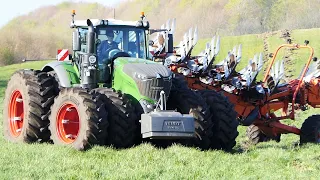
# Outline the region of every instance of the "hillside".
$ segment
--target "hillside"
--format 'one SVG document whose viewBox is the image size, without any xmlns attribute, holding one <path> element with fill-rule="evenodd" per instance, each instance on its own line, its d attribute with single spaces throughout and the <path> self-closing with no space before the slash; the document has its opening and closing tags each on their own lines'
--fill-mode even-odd
<svg viewBox="0 0 320 180">
<path fill-rule="evenodd" d="M 257 34 L 284 29 L 304 29 L 320 27 L 319 14 L 320 5 L 317 0 L 272 0 L 268 1 L 260 0 L 172 0 L 129 0 L 120 4 L 116 7 L 115 14 L 115 19 L 131 20 L 135 20 L 139 18 L 140 11 L 144 11 L 151 23 L 151 27 L 157 28 L 169 18 L 177 18 L 177 24 L 176 41 L 180 40 L 184 32 L 189 28 L 198 25 L 199 33 L 200 38 L 208 38 L 217 33 L 223 36 L 228 36 L 248 34 Z M 71 48 L 71 30 L 69 26 L 71 18 L 70 14 L 72 9 L 75 9 L 77 13 L 76 19 L 97 18 L 112 18 L 114 14 L 112 9 L 96 3 L 77 3 L 65 2 L 55 6 L 49 6 L 40 8 L 28 14 L 15 18 L 0 30 L 0 65 L 10 64 L 18 62 L 24 58 L 34 59 L 55 57 L 57 48 Z"/>
<path fill-rule="evenodd" d="M 67 2 L 54 6 L 49 6 L 38 9 L 26 15 L 15 18 L 0 30 L 0 64 L 11 64 L 20 61 L 24 58 L 32 59 L 45 58 L 55 58 L 58 49 L 65 48 L 71 49 L 72 37 L 72 30 L 69 28 L 71 20 L 71 9 L 77 9 L 77 18 L 81 19 L 101 17 L 107 18 L 105 15 L 112 11 L 111 9 L 102 5 L 95 3 L 72 3 Z"/>
</svg>

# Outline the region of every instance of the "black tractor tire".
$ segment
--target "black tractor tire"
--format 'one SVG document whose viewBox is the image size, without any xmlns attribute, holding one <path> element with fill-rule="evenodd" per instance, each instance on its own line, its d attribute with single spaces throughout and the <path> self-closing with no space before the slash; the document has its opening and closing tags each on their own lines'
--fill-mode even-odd
<svg viewBox="0 0 320 180">
<path fill-rule="evenodd" d="M 312 115 L 306 119 L 302 125 L 301 129 L 300 140 L 300 144 L 309 143 L 320 143 L 320 115 Z"/>
<path fill-rule="evenodd" d="M 271 140 L 271 138 L 266 136 L 259 128 L 258 126 L 251 124 L 253 125 L 248 126 L 246 130 L 246 136 L 247 136 L 250 143 L 250 144 L 255 145 L 261 142 L 266 142 Z"/>
<path fill-rule="evenodd" d="M 53 77 L 55 81 L 53 82 L 54 84 L 53 83 L 54 87 L 54 91 L 56 94 L 60 94 L 59 93 L 63 88 L 60 83 L 58 76 L 55 71 L 50 71 L 48 72 L 47 72 L 49 76 Z"/>
<path fill-rule="evenodd" d="M 93 90 L 104 95 L 104 100 L 108 113 L 109 126 L 108 131 L 108 137 L 106 141 L 106 145 L 111 146 L 118 149 L 123 148 L 128 148 L 133 146 L 138 143 L 137 140 L 140 133 L 136 133 L 141 130 L 137 128 L 137 126 L 139 119 L 135 112 L 135 109 L 128 97 L 125 95 L 112 89 L 106 88 L 98 88 Z"/>
<path fill-rule="evenodd" d="M 63 88 L 55 99 L 54 103 L 51 109 L 50 122 L 49 128 L 51 132 L 51 138 L 54 144 L 60 145 L 69 146 L 77 150 L 85 150 L 95 145 L 103 145 L 105 139 L 107 135 L 107 131 L 108 125 L 107 114 L 105 105 L 102 99 L 103 96 L 95 92 L 88 92 L 87 90 L 79 88 Z M 73 124 L 80 124 L 74 128 Z M 64 123 L 63 121 L 68 121 Z"/>
<path fill-rule="evenodd" d="M 209 107 L 212 114 L 212 119 L 213 125 L 212 130 L 213 134 L 211 147 L 214 149 L 219 149 L 227 151 L 231 151 L 236 144 L 236 139 L 239 134 L 238 130 L 237 130 L 239 123 L 236 118 L 237 114 L 234 109 L 234 105 L 222 94 L 212 90 L 201 90 L 197 92 L 199 92 L 203 99 L 205 99 Z"/>
<path fill-rule="evenodd" d="M 198 94 L 190 89 L 186 86 L 185 81 L 179 78 L 173 78 L 172 83 L 172 88 L 168 97 L 167 106 L 169 110 L 176 110 L 183 114 L 189 114 L 193 116 L 195 120 L 195 138 L 190 140 L 183 141 L 185 140 L 179 141 L 183 144 L 189 146 L 193 146 L 198 147 L 203 150 L 210 149 L 211 141 L 213 135 L 212 130 L 212 115 L 204 99 Z"/>
<path fill-rule="evenodd" d="M 48 117 L 50 113 L 50 108 L 56 95 L 54 91 L 54 79 L 45 72 L 30 70 L 19 70 L 12 75 L 7 85 L 4 101 L 3 120 L 4 137 L 8 140 L 14 142 L 23 142 L 27 143 L 38 142 L 47 142 L 50 137 L 50 132 L 48 128 L 49 124 L 49 120 Z M 15 116 L 19 113 L 22 117 L 17 122 L 10 120 L 10 116 Z M 10 114 L 10 107 L 17 107 L 12 109 Z M 13 100 L 14 96 L 17 99 Z M 23 103 L 20 106 L 19 103 Z M 19 126 L 19 122 L 21 122 Z"/>
</svg>

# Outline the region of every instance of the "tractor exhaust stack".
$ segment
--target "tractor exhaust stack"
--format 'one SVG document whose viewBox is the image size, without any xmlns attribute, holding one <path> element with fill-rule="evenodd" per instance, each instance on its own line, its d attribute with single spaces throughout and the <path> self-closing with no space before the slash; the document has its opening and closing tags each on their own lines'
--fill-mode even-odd
<svg viewBox="0 0 320 180">
<path fill-rule="evenodd" d="M 94 53 L 94 43 L 95 37 L 94 28 L 92 23 L 90 19 L 87 19 L 88 31 L 87 41 L 88 47 L 87 51 L 89 54 Z"/>
</svg>

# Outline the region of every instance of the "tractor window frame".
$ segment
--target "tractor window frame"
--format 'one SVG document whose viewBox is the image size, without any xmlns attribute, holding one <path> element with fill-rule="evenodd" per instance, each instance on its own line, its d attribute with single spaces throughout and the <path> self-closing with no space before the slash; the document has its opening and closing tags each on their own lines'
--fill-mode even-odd
<svg viewBox="0 0 320 180">
<path fill-rule="evenodd" d="M 95 29 L 96 33 L 96 38 L 98 39 L 99 43 L 97 43 L 95 48 L 99 49 L 98 48 L 99 44 L 104 40 L 103 38 L 99 38 L 99 36 L 103 35 L 98 32 L 105 30 L 110 29 L 114 31 L 119 30 L 120 32 L 122 28 L 122 40 L 121 38 L 122 44 L 116 36 L 116 33 L 113 40 L 117 42 L 118 44 L 118 48 L 124 51 L 124 52 L 128 52 L 129 50 L 129 43 L 130 41 L 129 36 L 129 32 L 134 32 L 136 35 L 136 41 L 138 36 L 140 42 L 137 44 L 138 46 L 137 48 L 138 56 L 131 56 L 134 57 L 148 59 L 150 59 L 148 50 L 147 39 L 147 35 L 145 29 L 137 27 L 132 26 L 116 25 L 99 25 L 98 27 L 97 25 Z"/>
<path fill-rule="evenodd" d="M 78 27 L 78 29 L 80 36 L 80 51 L 86 53 L 87 53 L 87 39 L 88 27 Z"/>
</svg>

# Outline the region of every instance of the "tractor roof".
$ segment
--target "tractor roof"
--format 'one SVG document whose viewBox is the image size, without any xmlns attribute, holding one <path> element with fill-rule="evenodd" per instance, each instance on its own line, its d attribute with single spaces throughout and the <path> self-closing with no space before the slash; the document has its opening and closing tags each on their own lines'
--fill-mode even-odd
<svg viewBox="0 0 320 180">
<path fill-rule="evenodd" d="M 94 26 L 103 25 L 117 25 L 132 26 L 136 26 L 138 22 L 139 21 L 125 21 L 113 19 L 90 19 L 93 25 Z M 87 24 L 87 20 L 75 20 L 73 24 L 72 22 L 71 25 L 73 27 L 84 27 L 88 26 Z"/>
</svg>

